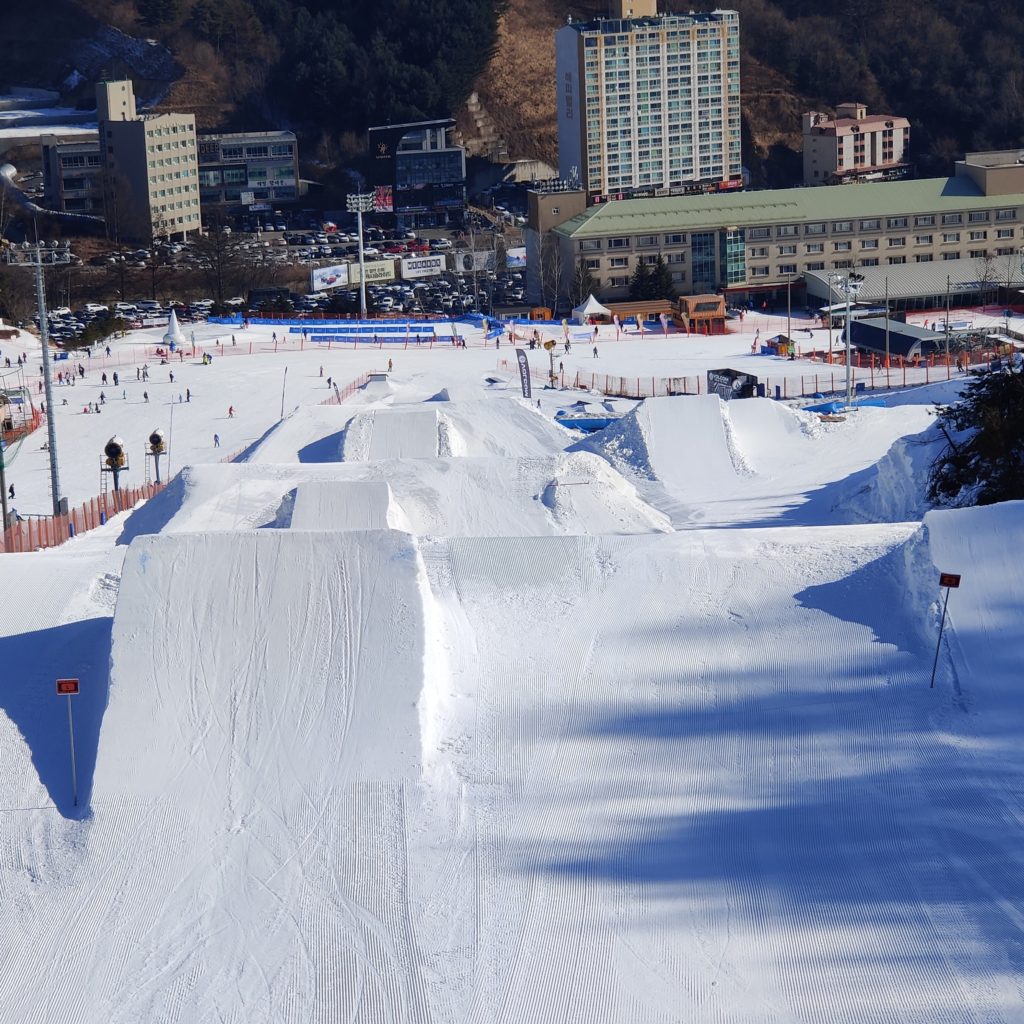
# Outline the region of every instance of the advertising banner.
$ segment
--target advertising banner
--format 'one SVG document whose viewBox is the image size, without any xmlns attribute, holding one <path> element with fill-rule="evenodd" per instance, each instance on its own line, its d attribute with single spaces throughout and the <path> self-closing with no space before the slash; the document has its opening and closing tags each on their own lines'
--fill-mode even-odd
<svg viewBox="0 0 1024 1024">
<path fill-rule="evenodd" d="M 444 254 L 432 254 L 422 256 L 410 257 L 401 259 L 401 277 L 405 280 L 433 277 L 438 276 L 446 270 L 446 262 Z"/>
<path fill-rule="evenodd" d="M 492 250 L 482 250 L 477 252 L 463 251 L 450 254 L 451 266 L 452 271 L 466 273 L 476 271 L 494 270 L 496 266 L 496 253 Z"/>
<path fill-rule="evenodd" d="M 373 195 L 374 199 L 373 208 L 375 213 L 389 213 L 394 211 L 393 194 L 393 188 L 389 185 L 379 185 L 374 187 Z"/>
<path fill-rule="evenodd" d="M 506 255 L 506 260 L 508 268 L 512 269 L 525 267 L 527 262 L 526 247 L 512 247 L 507 250 Z"/>
<path fill-rule="evenodd" d="M 527 399 L 532 399 L 532 392 L 530 372 L 527 356 L 525 350 L 516 348 L 516 352 L 521 382 L 523 397 Z"/>
<path fill-rule="evenodd" d="M 754 376 L 730 369 L 707 370 L 708 394 L 717 394 L 724 402 L 732 399 L 754 397 L 757 392 L 758 378 Z"/>
<path fill-rule="evenodd" d="M 392 281 L 396 278 L 395 260 L 388 259 L 365 262 L 365 280 L 369 283 Z M 360 268 L 358 263 L 348 265 L 350 284 L 360 284 Z"/>
<path fill-rule="evenodd" d="M 345 286 L 349 284 L 349 266 L 345 264 L 313 268 L 311 272 L 311 281 L 310 290 L 314 292 Z"/>
</svg>

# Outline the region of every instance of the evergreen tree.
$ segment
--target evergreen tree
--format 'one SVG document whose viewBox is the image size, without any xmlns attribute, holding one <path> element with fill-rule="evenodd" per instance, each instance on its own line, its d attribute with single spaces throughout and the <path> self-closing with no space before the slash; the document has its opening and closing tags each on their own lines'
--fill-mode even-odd
<svg viewBox="0 0 1024 1024">
<path fill-rule="evenodd" d="M 939 504 L 954 506 L 985 505 L 1003 501 L 1024 499 L 1024 372 L 991 372 L 976 374 L 965 389 L 959 402 L 942 410 L 938 422 L 947 439 L 947 445 L 932 465 L 928 493 L 929 498 Z"/>
<path fill-rule="evenodd" d="M 140 20 L 146 27 L 158 27 L 172 23 L 178 18 L 182 10 L 182 0 L 137 0 L 137 8 Z"/>
<path fill-rule="evenodd" d="M 675 290 L 671 276 L 671 271 L 660 253 L 650 271 L 650 294 L 646 297 L 660 299 L 671 300 L 675 298 Z"/>
<path fill-rule="evenodd" d="M 643 263 L 641 258 L 638 262 L 631 277 L 629 285 L 629 295 L 632 300 L 637 301 L 647 299 L 651 297 L 649 293 L 650 285 L 650 276 L 647 266 Z"/>
</svg>

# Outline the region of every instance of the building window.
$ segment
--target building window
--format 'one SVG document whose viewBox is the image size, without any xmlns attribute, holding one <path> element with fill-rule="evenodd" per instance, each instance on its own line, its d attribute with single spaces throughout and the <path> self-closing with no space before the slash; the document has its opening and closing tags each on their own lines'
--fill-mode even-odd
<svg viewBox="0 0 1024 1024">
<path fill-rule="evenodd" d="M 750 252 L 750 258 L 766 258 L 769 253 L 768 247 L 762 246 L 758 246 L 756 247 L 751 247 Z"/>
<path fill-rule="evenodd" d="M 914 257 L 916 263 L 927 263 L 933 261 L 933 256 L 930 254 L 919 254 Z"/>
<path fill-rule="evenodd" d="M 806 265 L 806 269 L 809 271 L 821 271 L 825 269 L 825 262 L 811 262 Z"/>
<path fill-rule="evenodd" d="M 889 247 L 904 247 L 906 243 L 906 238 L 905 237 L 893 237 L 889 238 L 887 243 Z"/>
<path fill-rule="evenodd" d="M 957 260 L 961 257 L 959 252 L 947 252 L 942 254 L 942 260 Z"/>
<path fill-rule="evenodd" d="M 955 232 L 953 233 L 943 233 L 942 238 L 943 244 L 956 243 L 960 241 L 960 232 Z"/>
<path fill-rule="evenodd" d="M 1000 239 L 1014 238 L 1014 228 L 1000 228 L 996 230 L 996 237 Z"/>
<path fill-rule="evenodd" d="M 630 238 L 610 238 L 608 241 L 608 245 L 609 249 L 628 248 L 630 243 Z"/>
<path fill-rule="evenodd" d="M 933 226 L 935 223 L 935 217 L 931 215 L 916 216 L 914 222 L 916 227 L 929 226 Z"/>
<path fill-rule="evenodd" d="M 943 226 L 958 225 L 962 223 L 962 214 L 958 213 L 954 214 L 946 214 L 942 215 L 942 222 Z"/>
<path fill-rule="evenodd" d="M 835 252 L 839 252 L 850 251 L 852 248 L 852 241 L 837 241 L 833 243 L 833 248 Z"/>
<path fill-rule="evenodd" d="M 778 265 L 778 273 L 783 276 L 790 275 L 795 275 L 797 272 L 797 264 L 793 263 L 787 263 Z"/>
<path fill-rule="evenodd" d="M 838 260 L 833 262 L 833 267 L 836 269 L 847 269 L 852 268 L 853 264 L 851 260 Z"/>
<path fill-rule="evenodd" d="M 984 259 L 987 255 L 986 250 L 982 249 L 983 250 L 969 250 L 969 258 L 980 259 Z"/>
<path fill-rule="evenodd" d="M 890 265 L 901 265 L 906 264 L 907 260 L 906 256 L 895 256 L 887 258 Z"/>
<path fill-rule="evenodd" d="M 908 217 L 897 217 L 893 218 L 889 218 L 886 225 L 891 229 L 897 229 L 906 228 L 908 225 Z"/>
<path fill-rule="evenodd" d="M 929 234 L 927 235 L 919 235 L 915 236 L 915 245 L 933 245 L 933 235 Z"/>
<path fill-rule="evenodd" d="M 686 234 L 671 234 L 665 236 L 664 240 L 666 246 L 682 245 L 686 243 Z"/>
<path fill-rule="evenodd" d="M 861 261 L 861 265 L 867 267 L 875 267 L 879 265 L 879 258 L 868 258 Z"/>
<path fill-rule="evenodd" d="M 824 243 L 820 242 L 815 243 L 807 243 L 806 250 L 808 254 L 819 254 L 824 252 Z"/>
<path fill-rule="evenodd" d="M 969 213 L 969 223 L 987 223 L 989 220 L 989 211 L 977 211 Z"/>
<path fill-rule="evenodd" d="M 765 267 L 754 267 L 750 268 L 750 274 L 752 278 L 767 278 L 769 274 L 769 269 L 766 265 Z"/>
<path fill-rule="evenodd" d="M 839 222 L 833 222 L 832 227 L 833 233 L 850 233 L 853 229 L 853 221 L 841 221 Z"/>
<path fill-rule="evenodd" d="M 600 239 L 590 239 L 586 240 L 582 240 L 579 244 L 580 251 L 597 251 L 601 249 L 602 245 Z"/>
<path fill-rule="evenodd" d="M 998 221 L 1012 220 L 1016 219 L 1017 209 L 1002 209 L 995 212 L 995 219 Z"/>
<path fill-rule="evenodd" d="M 821 235 L 825 233 L 826 229 L 826 224 L 823 222 L 818 222 L 805 225 L 804 232 L 805 236 Z"/>
<path fill-rule="evenodd" d="M 879 219 L 870 219 L 860 221 L 860 230 L 865 231 L 875 231 L 880 230 L 881 222 Z"/>
<path fill-rule="evenodd" d="M 673 264 L 682 264 L 686 262 L 686 252 L 676 252 L 674 253 L 670 253 L 667 257 L 667 262 Z"/>
<path fill-rule="evenodd" d="M 972 241 L 987 240 L 987 231 L 983 230 L 974 230 L 969 232 L 969 239 Z"/>
<path fill-rule="evenodd" d="M 617 257 L 611 257 L 609 260 L 609 267 L 615 269 L 620 269 L 627 268 L 629 264 L 629 259 L 625 256 L 621 256 Z"/>
<path fill-rule="evenodd" d="M 861 249 L 876 249 L 879 247 L 879 243 L 878 239 L 865 239 L 861 241 Z"/>
<path fill-rule="evenodd" d="M 797 248 L 796 245 L 780 245 L 778 248 L 780 256 L 792 256 L 796 255 Z"/>
<path fill-rule="evenodd" d="M 591 258 L 583 261 L 587 270 L 595 271 L 600 269 L 600 259 L 595 259 Z"/>
<path fill-rule="evenodd" d="M 797 236 L 798 228 L 796 225 L 782 225 L 777 227 L 776 232 L 778 238 Z"/>
<path fill-rule="evenodd" d="M 771 238 L 771 229 L 766 227 L 760 227 L 758 228 L 751 228 L 747 230 L 747 237 L 751 240 L 763 240 Z"/>
</svg>

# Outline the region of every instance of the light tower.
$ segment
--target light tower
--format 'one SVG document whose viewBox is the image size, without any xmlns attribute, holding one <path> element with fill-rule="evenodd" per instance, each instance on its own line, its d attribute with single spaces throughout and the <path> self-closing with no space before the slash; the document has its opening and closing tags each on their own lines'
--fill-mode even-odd
<svg viewBox="0 0 1024 1024">
<path fill-rule="evenodd" d="M 359 250 L 360 285 L 360 314 L 362 319 L 366 319 L 367 314 L 364 252 L 363 223 L 363 214 L 372 212 L 374 208 L 374 195 L 370 193 L 356 193 L 346 196 L 346 205 L 349 213 L 355 212 L 357 216 L 357 226 Z"/>
</svg>

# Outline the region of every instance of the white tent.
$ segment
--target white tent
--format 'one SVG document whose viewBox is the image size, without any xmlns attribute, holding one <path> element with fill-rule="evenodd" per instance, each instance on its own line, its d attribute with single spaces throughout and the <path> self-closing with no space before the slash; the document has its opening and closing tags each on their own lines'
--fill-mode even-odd
<svg viewBox="0 0 1024 1024">
<path fill-rule="evenodd" d="M 581 323 L 585 322 L 586 318 L 593 316 L 611 317 L 611 311 L 605 307 L 591 294 L 586 301 L 572 310 L 572 316 Z"/>
</svg>

